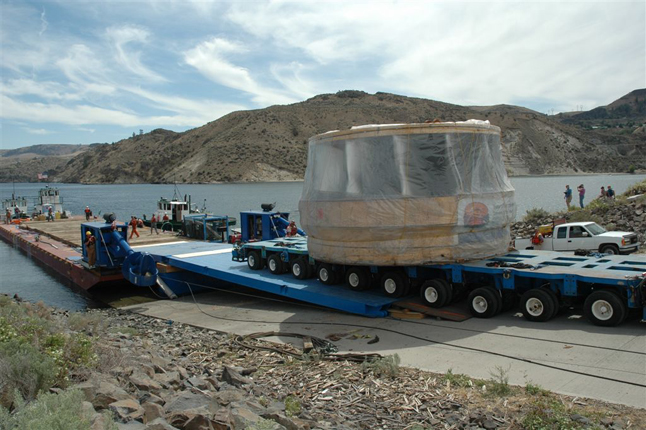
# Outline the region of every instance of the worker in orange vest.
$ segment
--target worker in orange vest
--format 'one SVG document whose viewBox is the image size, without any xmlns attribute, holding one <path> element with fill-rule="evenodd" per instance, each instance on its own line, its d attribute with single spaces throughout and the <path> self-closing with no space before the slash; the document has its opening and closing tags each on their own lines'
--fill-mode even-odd
<svg viewBox="0 0 646 430">
<path fill-rule="evenodd" d="M 137 230 L 137 226 L 138 222 L 135 216 L 131 216 L 131 220 L 130 223 L 129 223 L 132 229 L 131 232 L 129 239 L 132 239 L 133 235 L 133 234 L 137 236 L 138 239 L 140 235 Z"/>
</svg>

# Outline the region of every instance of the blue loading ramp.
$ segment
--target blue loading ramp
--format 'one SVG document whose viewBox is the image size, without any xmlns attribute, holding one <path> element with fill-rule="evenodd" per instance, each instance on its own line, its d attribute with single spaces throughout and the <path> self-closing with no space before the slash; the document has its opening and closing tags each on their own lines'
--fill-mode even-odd
<svg viewBox="0 0 646 430">
<path fill-rule="evenodd" d="M 218 243 L 198 242 L 177 242 L 172 244 L 136 247 L 135 250 L 150 253 L 156 261 L 183 270 L 159 275 L 177 295 L 184 295 L 189 293 L 188 283 L 193 291 L 199 290 L 198 285 L 212 282 L 213 284 L 222 281 L 310 303 L 351 313 L 372 317 L 383 317 L 388 315 L 387 308 L 399 299 L 386 297 L 380 294 L 369 291 L 354 291 L 346 289 L 343 285 L 325 286 L 315 279 L 301 280 L 295 279 L 291 274 L 273 275 L 267 270 L 253 271 L 244 263 L 232 261 L 231 245 Z"/>
</svg>

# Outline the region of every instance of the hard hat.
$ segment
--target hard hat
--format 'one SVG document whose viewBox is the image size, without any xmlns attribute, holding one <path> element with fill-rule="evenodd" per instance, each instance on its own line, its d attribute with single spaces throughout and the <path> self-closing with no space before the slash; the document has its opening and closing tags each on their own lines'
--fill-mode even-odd
<svg viewBox="0 0 646 430">
<path fill-rule="evenodd" d="M 87 231 L 86 234 L 86 236 L 88 236 L 92 234 L 90 231 Z"/>
</svg>

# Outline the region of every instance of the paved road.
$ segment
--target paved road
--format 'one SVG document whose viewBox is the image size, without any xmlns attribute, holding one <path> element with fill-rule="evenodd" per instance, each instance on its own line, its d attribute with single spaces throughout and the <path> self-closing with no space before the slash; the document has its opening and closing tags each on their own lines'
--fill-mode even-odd
<svg viewBox="0 0 646 430">
<path fill-rule="evenodd" d="M 576 313 L 562 314 L 548 323 L 530 323 L 519 314 L 509 312 L 490 319 L 472 319 L 459 323 L 428 318 L 421 320 L 405 321 L 388 318 L 372 319 L 299 304 L 222 292 L 196 294 L 196 301 L 191 296 L 172 301 L 166 300 L 137 305 L 126 308 L 143 314 L 237 334 L 271 331 L 296 332 L 324 338 L 333 332 L 349 335 L 335 342 L 341 352 L 353 351 L 400 355 L 402 365 L 442 373 L 450 369 L 455 373 L 463 373 L 475 378 L 489 379 L 497 367 L 508 369 L 510 384 L 525 385 L 530 382 L 556 392 L 574 396 L 594 398 L 646 409 L 646 325 L 633 319 L 618 327 L 608 328 L 596 327 Z M 379 343 L 367 344 L 368 338 L 357 338 L 350 334 L 379 336 Z"/>
</svg>

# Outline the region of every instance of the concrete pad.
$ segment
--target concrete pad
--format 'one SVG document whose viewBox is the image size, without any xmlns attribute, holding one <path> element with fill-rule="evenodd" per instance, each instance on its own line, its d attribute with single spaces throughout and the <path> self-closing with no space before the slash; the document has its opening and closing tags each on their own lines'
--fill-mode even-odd
<svg viewBox="0 0 646 430">
<path fill-rule="evenodd" d="M 167 300 L 136 305 L 125 308 L 137 313 L 241 335 L 267 331 L 297 332 L 323 338 L 333 333 L 345 334 L 344 338 L 334 342 L 341 352 L 375 352 L 385 355 L 398 353 L 404 366 L 444 373 L 450 368 L 455 373 L 463 373 L 475 378 L 490 379 L 498 367 L 508 370 L 510 384 L 525 385 L 530 382 L 559 393 L 646 408 L 646 333 L 644 324 L 633 320 L 612 328 L 596 327 L 575 313 L 562 314 L 548 323 L 531 323 L 512 311 L 490 319 L 471 319 L 460 323 L 430 319 L 406 321 L 389 318 L 368 318 L 269 297 L 244 296 L 224 291 L 217 291 L 190 296 L 171 301 Z M 367 344 L 375 336 L 379 337 L 379 343 Z M 371 338 L 362 338 L 354 335 L 369 335 Z M 294 339 L 284 338 L 279 341 L 290 342 Z"/>
</svg>

